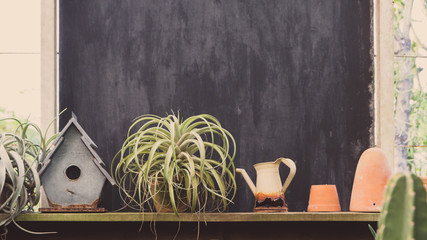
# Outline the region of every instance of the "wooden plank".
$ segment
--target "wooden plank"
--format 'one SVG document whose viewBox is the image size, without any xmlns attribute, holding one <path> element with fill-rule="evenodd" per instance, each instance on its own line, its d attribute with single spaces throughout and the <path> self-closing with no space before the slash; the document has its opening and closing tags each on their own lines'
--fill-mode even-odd
<svg viewBox="0 0 427 240">
<path fill-rule="evenodd" d="M 43 130 L 46 130 L 56 115 L 57 102 L 56 97 L 56 46 L 56 0 L 42 0 L 41 5 L 41 80 L 41 126 Z M 52 136 L 56 131 L 57 125 L 53 123 L 48 132 L 48 136 Z"/>
<path fill-rule="evenodd" d="M 202 214 L 182 213 L 178 216 L 172 213 L 148 213 L 123 212 L 119 213 L 34 213 L 22 214 L 16 219 L 19 221 L 32 221 L 79 222 L 139 222 L 144 221 L 171 222 L 195 222 L 199 221 L 204 222 L 269 222 L 292 221 L 343 221 L 347 222 L 352 221 L 356 222 L 361 221 L 373 222 L 377 221 L 379 214 L 375 213 L 336 212 L 330 213 L 315 213 L 299 212 L 277 213 L 255 213 L 251 212 L 239 213 L 210 213 Z"/>
<path fill-rule="evenodd" d="M 393 13 L 393 2 L 376 0 L 376 17 L 375 15 L 376 25 L 375 37 L 376 45 L 376 61 L 375 65 L 376 77 L 376 84 L 375 88 L 376 94 L 375 104 L 376 114 L 376 145 L 383 149 L 391 165 L 394 166 L 394 82 L 394 65 L 393 50 L 394 44 Z"/>
</svg>

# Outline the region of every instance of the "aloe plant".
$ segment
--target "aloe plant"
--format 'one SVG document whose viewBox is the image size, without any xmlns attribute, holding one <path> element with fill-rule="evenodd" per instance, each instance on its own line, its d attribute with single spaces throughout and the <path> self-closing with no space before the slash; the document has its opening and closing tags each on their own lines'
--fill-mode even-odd
<svg viewBox="0 0 427 240">
<path fill-rule="evenodd" d="M 112 161 L 112 173 L 115 180 L 120 189 L 121 197 L 128 207 L 144 211 L 144 204 L 148 203 L 149 208 L 153 208 L 151 202 L 158 208 L 168 209 L 167 204 L 174 213 L 187 210 L 194 212 L 218 210 L 225 211 L 229 203 L 231 203 L 236 193 L 235 170 L 233 161 L 236 154 L 236 144 L 233 137 L 220 123 L 215 117 L 205 114 L 190 117 L 184 120 L 180 119 L 179 115 L 172 114 L 163 118 L 155 115 L 144 115 L 137 118 L 130 127 L 122 147 Z"/>
<path fill-rule="evenodd" d="M 10 133 L 0 133 L 0 213 L 6 213 L 0 220 L 0 226 L 6 226 L 12 222 L 15 222 L 15 218 L 23 211 L 32 211 L 40 199 L 40 188 L 41 186 L 38 171 L 42 164 L 56 135 L 48 139 L 47 137 L 47 131 L 43 134 L 37 125 L 27 122 L 22 122 L 15 118 L 0 119 L 0 121 L 14 121 L 17 126 L 16 130 Z M 28 138 L 29 131 L 35 132 L 39 139 L 38 143 Z M 27 232 L 36 233 L 24 229 L 15 223 L 19 227 Z"/>
</svg>

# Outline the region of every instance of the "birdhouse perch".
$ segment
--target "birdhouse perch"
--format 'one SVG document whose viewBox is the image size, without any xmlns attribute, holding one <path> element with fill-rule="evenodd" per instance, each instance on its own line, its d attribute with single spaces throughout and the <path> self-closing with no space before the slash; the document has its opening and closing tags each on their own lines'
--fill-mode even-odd
<svg viewBox="0 0 427 240">
<path fill-rule="evenodd" d="M 39 172 L 49 205 L 49 208 L 41 208 L 41 212 L 104 212 L 105 208 L 98 208 L 98 204 L 106 178 L 114 186 L 115 182 L 104 168 L 104 163 L 94 149 L 96 145 L 79 124 L 75 115 L 73 113 L 72 117 L 59 134 L 52 150 L 47 157 L 45 164 Z"/>
</svg>

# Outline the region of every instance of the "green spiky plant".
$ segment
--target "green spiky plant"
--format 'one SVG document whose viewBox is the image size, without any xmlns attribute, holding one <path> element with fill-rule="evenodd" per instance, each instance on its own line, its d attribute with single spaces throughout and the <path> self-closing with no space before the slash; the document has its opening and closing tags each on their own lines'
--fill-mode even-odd
<svg viewBox="0 0 427 240">
<path fill-rule="evenodd" d="M 384 202 L 380 217 L 378 224 L 378 228 L 376 238 L 378 240 L 396 240 L 409 239 L 420 240 L 427 239 L 427 213 L 426 192 L 420 179 L 412 173 L 397 173 L 388 182 L 384 197 Z"/>
<path fill-rule="evenodd" d="M 126 206 L 142 211 L 146 202 L 151 209 L 153 202 L 157 211 L 178 213 L 183 211 L 200 212 L 217 210 L 225 211 L 228 204 L 232 202 L 236 192 L 235 169 L 233 161 L 236 153 L 236 145 L 233 137 L 220 123 L 215 117 L 205 114 L 190 117 L 184 120 L 180 119 L 179 115 L 172 114 L 163 118 L 155 115 L 143 115 L 136 119 L 130 127 L 124 144 L 112 161 L 112 172 Z"/>
<path fill-rule="evenodd" d="M 41 233 L 29 231 L 16 224 L 15 219 L 22 211 L 33 211 L 40 199 L 40 188 L 41 186 L 38 171 L 46 157 L 56 135 L 48 139 L 47 136 L 47 129 L 44 135 L 38 126 L 27 121 L 23 122 L 15 118 L 5 118 L 0 121 L 11 121 L 11 125 L 17 126 L 14 131 L 0 133 L 0 213 L 4 214 L 0 219 L 0 226 L 4 227 L 5 231 L 3 235 L 7 234 L 6 226 L 12 222 L 21 229 L 28 232 L 36 234 L 44 234 L 48 232 Z M 33 140 L 36 135 L 38 140 Z M 33 141 L 29 138 L 31 134 Z M 50 123 L 52 124 L 56 118 Z"/>
</svg>

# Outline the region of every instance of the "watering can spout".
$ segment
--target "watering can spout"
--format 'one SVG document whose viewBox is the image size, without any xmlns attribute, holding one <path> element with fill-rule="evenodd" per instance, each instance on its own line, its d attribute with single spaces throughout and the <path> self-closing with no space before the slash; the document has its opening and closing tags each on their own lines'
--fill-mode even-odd
<svg viewBox="0 0 427 240">
<path fill-rule="evenodd" d="M 236 168 L 236 172 L 239 173 L 241 173 L 243 177 L 249 186 L 251 190 L 255 197 L 256 193 L 256 187 L 255 185 L 245 170 L 241 168 Z"/>
</svg>

